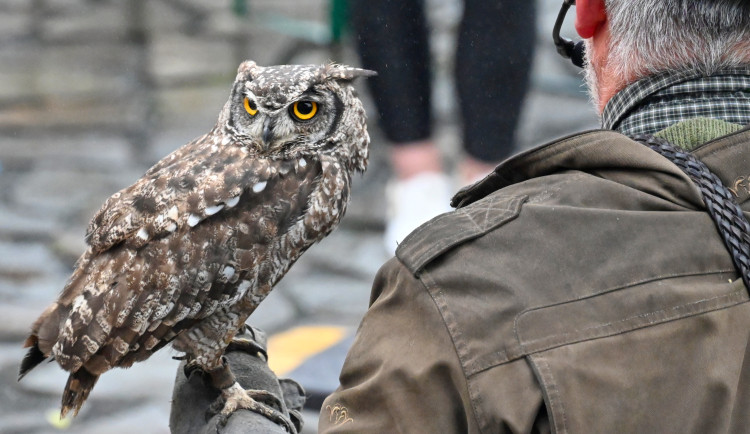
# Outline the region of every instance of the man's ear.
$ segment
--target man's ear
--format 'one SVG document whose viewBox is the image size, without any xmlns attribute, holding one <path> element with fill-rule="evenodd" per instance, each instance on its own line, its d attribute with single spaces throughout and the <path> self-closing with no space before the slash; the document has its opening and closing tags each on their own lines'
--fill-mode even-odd
<svg viewBox="0 0 750 434">
<path fill-rule="evenodd" d="M 580 36 L 585 39 L 591 38 L 595 33 L 599 26 L 606 22 L 605 0 L 577 0 L 575 8 L 576 12 L 575 28 Z"/>
</svg>

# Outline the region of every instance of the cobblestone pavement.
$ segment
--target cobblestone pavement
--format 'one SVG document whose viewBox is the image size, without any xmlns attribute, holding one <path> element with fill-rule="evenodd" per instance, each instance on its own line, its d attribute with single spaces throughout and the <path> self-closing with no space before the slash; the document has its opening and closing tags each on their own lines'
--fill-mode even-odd
<svg viewBox="0 0 750 434">
<path fill-rule="evenodd" d="M 356 58 L 345 44 L 340 51 L 303 43 L 284 34 L 291 29 L 311 38 L 327 28 L 320 25 L 290 25 L 273 14 L 319 23 L 328 21 L 323 0 L 253 0 L 246 19 L 232 10 L 229 2 L 186 0 L 123 1 L 107 0 L 5 0 L 0 6 L 0 433 L 52 433 L 62 429 L 54 421 L 66 376 L 55 364 L 44 365 L 17 384 L 17 369 L 24 352 L 20 347 L 31 322 L 61 289 L 75 261 L 84 249 L 83 234 L 88 220 L 108 196 L 136 180 L 153 163 L 172 150 L 210 129 L 225 101 L 239 61 L 249 57 L 261 64 L 272 64 L 290 54 L 295 63 L 335 61 L 357 64 Z M 330 324 L 354 329 L 366 309 L 372 277 L 386 258 L 380 240 L 384 217 L 383 188 L 390 172 L 385 162 L 385 144 L 373 125 L 372 161 L 368 173 L 356 181 L 352 204 L 339 230 L 305 254 L 250 320 L 271 334 L 304 324 Z M 168 349 L 128 370 L 116 370 L 103 376 L 69 431 L 84 433 L 130 433 L 136 426 L 140 433 L 166 433 L 171 389 L 177 363 Z M 548 37 L 560 1 L 540 0 L 539 31 L 533 90 L 523 109 L 519 149 L 574 131 L 597 127 L 596 119 L 580 89 L 580 78 L 555 56 Z M 444 63 L 451 46 L 448 39 L 458 8 L 447 1 L 431 0 L 433 17 L 441 30 L 434 47 Z M 449 156 L 456 156 L 458 139 L 450 102 L 438 107 L 438 138 Z M 452 101 L 451 87 L 444 74 L 437 76 L 438 101 Z M 315 412 L 309 412 L 306 432 L 315 432 Z M 306 46 L 296 54 L 291 49 Z"/>
</svg>

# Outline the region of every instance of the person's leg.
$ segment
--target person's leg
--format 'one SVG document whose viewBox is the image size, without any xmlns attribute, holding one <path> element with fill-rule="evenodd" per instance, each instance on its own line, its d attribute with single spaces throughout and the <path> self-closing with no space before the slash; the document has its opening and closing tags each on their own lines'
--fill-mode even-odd
<svg viewBox="0 0 750 434">
<path fill-rule="evenodd" d="M 443 172 L 441 153 L 431 138 L 431 90 L 428 34 L 423 0 L 382 0 L 351 2 L 351 18 L 358 50 L 364 67 L 377 71 L 378 76 L 368 80 L 378 110 L 380 125 L 392 145 L 390 158 L 395 177 L 387 187 L 388 211 L 384 241 L 388 251 L 392 253 L 401 240 L 420 224 L 449 209 L 451 190 L 450 180 Z"/>
<path fill-rule="evenodd" d="M 387 138 L 397 146 L 403 143 L 424 141 L 430 138 L 431 107 L 430 98 L 430 61 L 427 29 L 423 7 L 423 0 L 368 0 L 350 2 L 351 22 L 363 68 L 375 70 L 379 74 L 367 81 L 378 109 L 380 124 Z"/>
<path fill-rule="evenodd" d="M 464 148 L 468 157 L 461 167 L 465 178 L 475 178 L 483 171 L 487 172 L 499 161 L 509 156 L 514 150 L 516 130 L 522 106 L 528 87 L 533 57 L 535 37 L 535 1 L 504 1 L 466 0 L 456 53 L 456 82 L 463 121 Z"/>
</svg>

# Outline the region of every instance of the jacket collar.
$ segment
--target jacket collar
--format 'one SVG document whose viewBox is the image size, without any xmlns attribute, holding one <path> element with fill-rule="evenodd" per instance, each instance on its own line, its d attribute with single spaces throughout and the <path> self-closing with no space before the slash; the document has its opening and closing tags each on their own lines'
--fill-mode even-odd
<svg viewBox="0 0 750 434">
<path fill-rule="evenodd" d="M 750 112 L 747 105 L 750 100 L 750 65 L 746 65 L 718 70 L 709 75 L 697 70 L 686 70 L 668 71 L 641 79 L 629 85 L 614 95 L 607 103 L 602 114 L 602 128 L 616 130 L 628 135 L 643 134 L 653 134 L 676 123 L 695 117 L 706 117 L 743 125 L 750 124 Z"/>
<path fill-rule="evenodd" d="M 649 194 L 655 194 L 690 208 L 702 208 L 703 204 L 699 191 L 682 171 L 668 160 L 645 146 L 616 131 L 608 130 L 592 130 L 563 138 L 545 145 L 522 152 L 501 163 L 484 179 L 460 190 L 452 199 L 451 205 L 458 208 L 474 202 L 495 191 L 529 179 L 569 170 L 595 172 L 599 176 L 617 181 L 633 183 L 633 177 L 629 176 L 627 181 L 619 179 L 618 173 L 636 171 L 649 172 L 658 177 L 658 182 L 642 182 L 632 186 Z M 713 140 L 697 148 L 693 153 L 707 165 L 737 197 L 740 203 L 746 202 L 750 195 L 750 128 L 745 128 L 735 133 Z"/>
</svg>

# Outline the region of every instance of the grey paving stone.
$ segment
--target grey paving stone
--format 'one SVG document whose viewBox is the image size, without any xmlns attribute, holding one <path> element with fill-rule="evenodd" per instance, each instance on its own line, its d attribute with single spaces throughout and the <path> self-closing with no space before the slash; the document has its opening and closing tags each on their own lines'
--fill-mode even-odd
<svg viewBox="0 0 750 434">
<path fill-rule="evenodd" d="M 138 363 L 128 369 L 116 368 L 102 375 L 92 392 L 87 403 L 99 400 L 116 399 L 147 399 L 159 402 L 169 402 L 173 383 L 179 362 L 171 359 L 178 354 L 170 349 L 162 349 L 145 361 Z M 17 386 L 25 391 L 39 394 L 56 395 L 61 395 L 69 375 L 54 362 L 47 364 L 41 364 L 31 372 Z"/>
<path fill-rule="evenodd" d="M 2 4 L 2 8 L 0 10 L 7 13 L 10 12 L 21 14 L 27 13 L 29 5 L 29 0 L 5 0 Z"/>
<path fill-rule="evenodd" d="M 71 425 L 71 429 L 80 434 L 99 434 L 103 433 L 114 434 L 133 434 L 136 429 L 138 434 L 169 434 L 169 429 L 168 424 L 170 407 L 168 399 L 163 401 L 151 401 L 149 404 L 126 408 L 117 413 L 98 418 L 92 421 L 87 421 L 83 423 Z"/>
<path fill-rule="evenodd" d="M 0 59 L 12 63 L 4 64 L 0 72 L 4 78 L 2 87 L 15 87 L 17 91 L 40 96 L 49 99 L 53 97 L 72 97 L 80 94 L 107 93 L 110 97 L 109 103 L 114 108 L 122 107 L 123 100 L 115 100 L 116 96 L 126 94 L 130 89 L 133 70 L 137 65 L 137 51 L 132 47 L 106 44 L 64 45 L 47 45 L 27 44 L 23 50 L 7 48 L 0 50 Z M 6 81 L 10 78 L 16 78 L 20 81 Z"/>
<path fill-rule="evenodd" d="M 96 96 L 87 95 L 62 99 L 55 99 L 33 100 L 24 104 L 0 110 L 0 128 L 11 130 L 15 129 L 34 130 L 54 130 L 61 131 L 101 129 L 123 133 L 135 128 L 142 123 L 144 110 L 140 101 L 126 100 L 115 104 L 110 100 L 105 101 Z"/>
<path fill-rule="evenodd" d="M 323 400 L 335 390 L 339 384 L 339 377 L 346 355 L 354 340 L 354 328 L 351 328 L 346 336 L 343 340 L 322 352 L 310 357 L 302 364 L 296 368 L 286 376 L 295 380 L 302 384 L 306 391 L 309 401 L 307 407 L 312 408 L 321 404 Z"/>
<path fill-rule="evenodd" d="M 20 241 L 22 240 L 31 241 L 42 241 L 52 239 L 60 227 L 59 222 L 48 215 L 32 212 L 28 210 L 22 210 L 17 207 L 12 207 L 0 205 L 0 239 Z"/>
<path fill-rule="evenodd" d="M 295 322 L 300 312 L 297 309 L 293 303 L 289 300 L 288 296 L 281 291 L 273 290 L 248 319 L 248 323 L 268 333 L 272 333 Z"/>
<path fill-rule="evenodd" d="M 84 133 L 79 135 L 63 135 L 62 137 L 37 135 L 8 137 L 0 141 L 0 160 L 8 171 L 14 166 L 27 167 L 33 166 L 40 167 L 64 167 L 84 169 L 88 171 L 100 171 L 108 174 L 118 170 L 122 170 L 134 164 L 130 143 L 121 137 L 91 133 Z"/>
<path fill-rule="evenodd" d="M 33 242 L 21 242 L 17 243 L 0 241 L 0 277 L 5 278 L 27 278 L 59 272 L 65 268 L 62 265 L 44 244 Z"/>
<path fill-rule="evenodd" d="M 52 215 L 73 214 L 84 207 L 90 210 L 87 214 L 89 218 L 109 196 L 124 187 L 135 181 L 139 175 L 133 175 L 128 172 L 112 172 L 105 174 L 59 167 L 42 169 L 26 173 L 18 177 L 17 182 L 12 188 L 11 197 L 18 204 L 35 212 L 48 213 Z"/>
<path fill-rule="evenodd" d="M 26 17 L 25 13 L 18 11 L 3 11 L 0 15 L 0 36 L 0 40 L 5 39 L 19 38 L 27 34 L 28 26 L 25 17 Z"/>
<path fill-rule="evenodd" d="M 39 313 L 41 313 L 46 306 L 53 301 L 55 297 L 62 289 L 68 277 L 69 273 L 68 268 L 62 268 L 58 270 L 46 270 L 28 278 L 0 278 L 0 302 L 7 305 L 9 309 L 20 309 L 26 314 L 30 315 L 24 323 L 29 326 Z"/>
<path fill-rule="evenodd" d="M 26 412 L 17 412 L 5 415 L 0 420 L 0 432 L 7 434 L 26 434 L 30 433 L 39 434 L 44 434 L 56 432 L 59 433 L 59 430 L 55 430 L 47 423 L 45 419 L 33 414 Z"/>
<path fill-rule="evenodd" d="M 169 86 L 175 81 L 188 79 L 193 80 L 197 77 L 218 77 L 226 80 L 229 86 L 233 80 L 233 74 L 228 76 L 228 71 L 236 70 L 235 60 L 230 46 L 224 41 L 207 41 L 176 33 L 160 35 L 154 35 L 152 46 L 153 53 L 152 62 L 152 72 L 157 83 Z"/>
<path fill-rule="evenodd" d="M 302 415 L 304 423 L 301 434 L 314 434 L 318 432 L 317 428 L 320 415 L 318 412 L 314 411 L 307 410 L 303 410 Z"/>
<path fill-rule="evenodd" d="M 311 248 L 301 260 L 306 266 L 326 274 L 334 274 L 364 281 L 371 281 L 378 269 L 389 257 L 385 250 L 382 240 L 382 235 L 377 232 L 366 232 L 354 230 L 351 224 L 336 231 Z"/>
<path fill-rule="evenodd" d="M 219 84 L 208 86 L 203 85 L 164 89 L 159 90 L 154 94 L 156 107 L 159 115 L 159 129 L 155 132 L 151 146 L 146 151 L 147 163 L 154 163 L 181 146 L 198 137 L 209 132 L 215 124 L 221 110 L 229 95 L 229 89 L 233 78 L 227 78 Z"/>
<path fill-rule="evenodd" d="M 303 310 L 304 315 L 312 316 L 329 314 L 338 315 L 343 319 L 348 318 L 357 318 L 362 316 L 368 307 L 371 283 L 360 279 L 354 279 L 321 273 L 311 273 L 298 280 L 296 279 L 284 280 L 281 284 L 285 293 L 289 294 Z"/>
<path fill-rule="evenodd" d="M 21 345 L 20 342 L 13 342 L 11 343 L 0 343 L 0 371 L 10 370 L 17 372 L 21 361 L 26 351 Z M 0 341 L 5 341 L 4 339 L 0 339 Z"/>
<path fill-rule="evenodd" d="M 5 105 L 15 101 L 22 97 L 28 98 L 34 96 L 41 97 L 38 82 L 38 78 L 41 72 L 45 51 L 44 47 L 27 42 L 22 45 L 10 44 L 0 45 L 0 61 L 3 66 L 0 70 L 0 97 Z"/>
<path fill-rule="evenodd" d="M 43 35 L 46 40 L 51 41 L 68 40 L 74 38 L 79 40 L 84 36 L 90 41 L 96 41 L 97 37 L 118 38 L 123 38 L 126 31 L 126 22 L 122 19 L 125 12 L 126 2 L 62 2 L 47 6 L 50 10 L 46 13 L 43 23 Z"/>
<path fill-rule="evenodd" d="M 368 170 L 364 175 L 355 175 L 352 181 L 352 195 L 350 203 L 340 225 L 340 229 L 345 229 L 366 234 L 373 231 L 382 232 L 386 215 L 385 186 L 391 174 L 391 170 L 386 160 L 386 147 L 379 134 L 372 134 Z"/>
<path fill-rule="evenodd" d="M 215 8 L 206 19 L 201 23 L 200 34 L 213 39 L 220 39 L 231 40 L 231 38 L 236 38 L 244 21 L 243 19 L 234 13 L 231 9 L 226 7 L 217 9 Z M 216 6 L 218 3 L 212 3 L 212 6 Z M 245 29 L 247 32 L 251 29 Z M 203 6 L 207 6 L 205 3 Z"/>
<path fill-rule="evenodd" d="M 8 304 L 4 303 L 0 304 L 0 342 L 15 342 L 19 347 L 29 334 L 33 322 L 52 300 L 39 303 L 38 307 L 28 306 L 25 304 Z M 16 362 L 20 362 L 19 358 Z"/>
<path fill-rule="evenodd" d="M 84 228 L 76 226 L 75 230 L 70 229 L 58 231 L 53 242 L 51 243 L 50 248 L 65 266 L 72 270 L 75 263 L 78 259 L 85 251 L 87 247 L 84 236 Z"/>
<path fill-rule="evenodd" d="M 219 2 L 209 2 L 198 0 L 182 0 L 178 2 L 173 1 L 145 2 L 150 25 L 148 30 L 153 34 L 173 34 L 178 33 L 201 38 L 207 36 L 206 31 L 207 22 L 211 21 L 216 14 L 222 11 L 231 14 L 230 4 Z M 226 32 L 230 32 L 235 29 L 231 27 Z M 158 23 L 157 27 L 152 23 Z"/>
<path fill-rule="evenodd" d="M 233 80 L 235 65 L 231 65 L 224 69 L 225 73 L 229 71 L 232 76 L 220 77 L 210 84 L 160 89 L 154 93 L 158 105 L 160 124 L 159 131 L 155 132 L 157 136 L 166 132 L 182 132 L 186 137 L 185 142 L 209 131 L 215 124 L 221 110 L 229 97 Z"/>
</svg>

